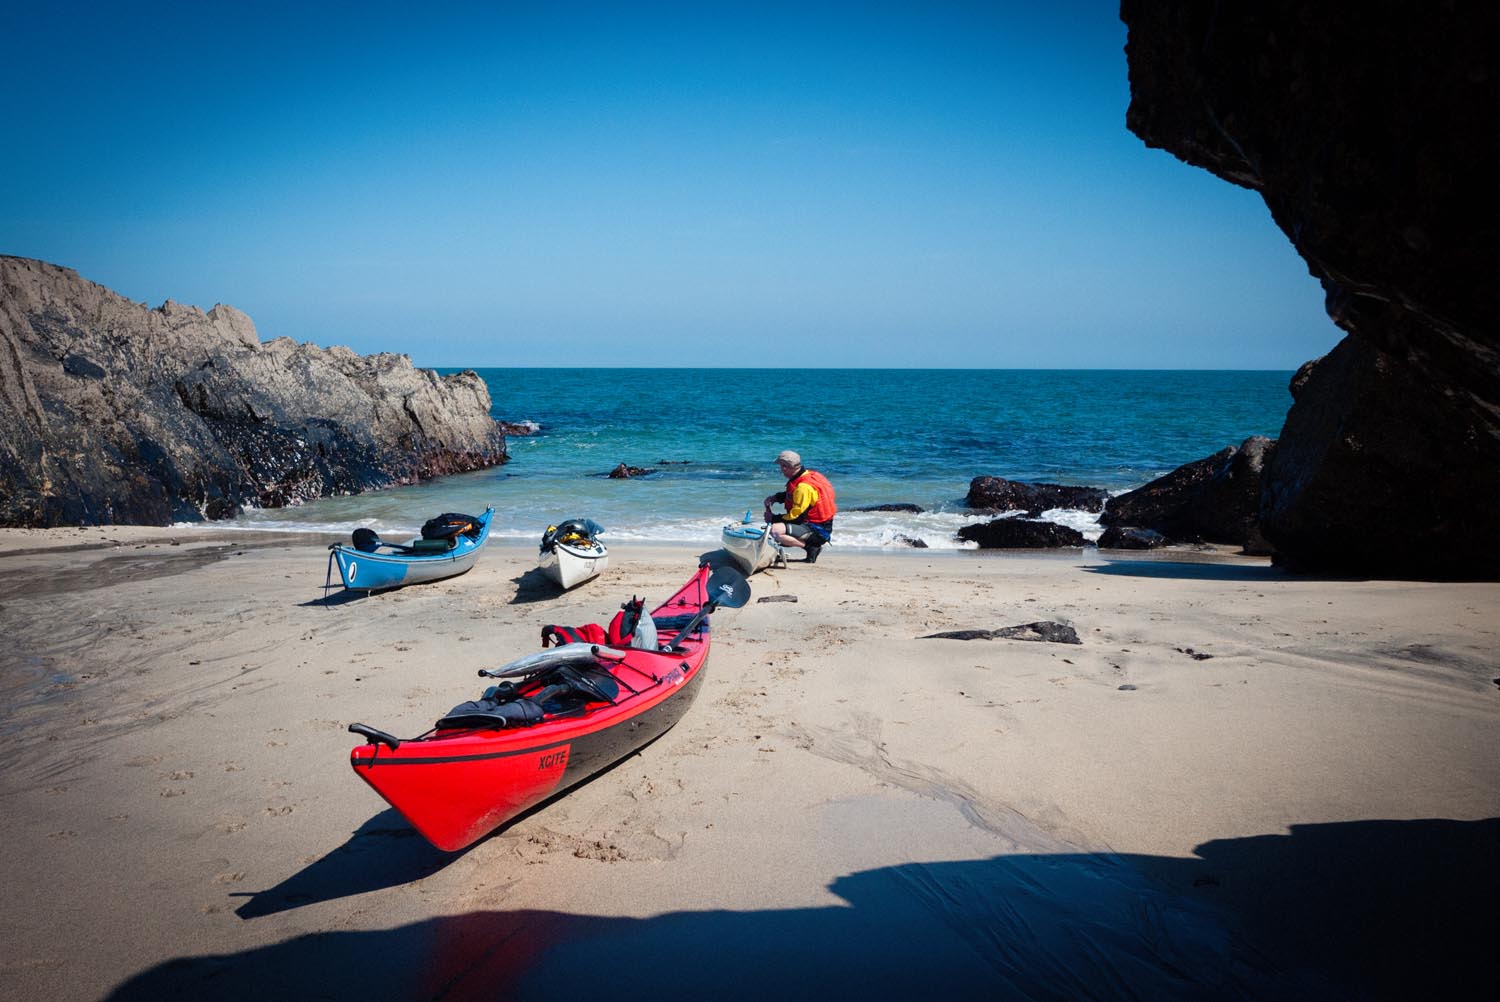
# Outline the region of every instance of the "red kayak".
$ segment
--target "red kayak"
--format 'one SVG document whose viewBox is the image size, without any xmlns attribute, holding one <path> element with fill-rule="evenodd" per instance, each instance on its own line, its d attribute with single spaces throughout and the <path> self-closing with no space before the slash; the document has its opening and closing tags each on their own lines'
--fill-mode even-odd
<svg viewBox="0 0 1500 1002">
<path fill-rule="evenodd" d="M 529 808 L 603 770 L 666 732 L 688 710 L 700 686 L 709 648 L 708 613 L 719 607 L 737 608 L 749 599 L 749 586 L 735 570 L 725 567 L 711 573 L 706 564 L 633 633 L 652 638 L 637 646 L 577 642 L 542 651 L 480 675 L 504 679 L 479 699 L 456 707 L 423 736 L 405 741 L 359 723 L 348 728 L 370 742 L 351 750 L 353 770 L 440 850 L 455 851 L 470 845 Z"/>
</svg>

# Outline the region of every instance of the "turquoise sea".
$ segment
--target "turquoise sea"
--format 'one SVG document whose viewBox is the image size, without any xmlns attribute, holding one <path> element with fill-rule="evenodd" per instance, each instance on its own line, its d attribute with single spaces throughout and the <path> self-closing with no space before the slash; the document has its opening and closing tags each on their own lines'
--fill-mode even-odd
<svg viewBox="0 0 1500 1002">
<path fill-rule="evenodd" d="M 606 527 L 605 541 L 635 540 L 716 545 L 723 525 L 752 511 L 758 520 L 762 498 L 783 486 L 772 460 L 781 449 L 793 448 L 834 483 L 840 507 L 834 543 L 863 548 L 898 546 L 897 535 L 923 539 L 932 548 L 961 549 L 952 534 L 977 517 L 962 505 L 971 478 L 981 475 L 1128 490 L 1254 434 L 1277 436 L 1290 403 L 1290 371 L 597 369 L 478 369 L 490 388 L 496 419 L 535 423 L 535 434 L 509 438 L 509 464 L 416 486 L 309 503 L 296 508 L 249 511 L 232 524 L 242 527 L 344 533 L 363 525 L 396 539 L 438 512 L 498 509 L 493 531 L 500 539 L 538 540 L 547 526 L 573 516 L 590 517 Z M 1098 536 L 1095 515 L 1055 510 L 1045 516 Z M 640 479 L 610 480 L 604 474 L 621 462 L 657 471 Z M 853 512 L 853 508 L 893 503 L 918 504 L 924 512 Z"/>
</svg>

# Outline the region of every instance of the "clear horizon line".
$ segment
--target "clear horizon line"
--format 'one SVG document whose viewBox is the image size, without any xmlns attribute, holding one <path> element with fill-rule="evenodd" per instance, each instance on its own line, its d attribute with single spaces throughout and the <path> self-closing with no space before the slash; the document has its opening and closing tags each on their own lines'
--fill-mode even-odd
<svg viewBox="0 0 1500 1002">
<path fill-rule="evenodd" d="M 833 371 L 910 372 L 1083 372 L 1176 373 L 1180 372 L 1295 373 L 1300 366 L 1285 368 L 1174 367 L 1040 366 L 953 367 L 939 366 L 906 367 L 886 366 L 751 366 L 729 365 L 661 366 L 595 364 L 584 366 L 568 366 L 573 370 L 686 371 L 728 370 L 762 372 Z M 417 368 L 440 369 L 459 371 L 486 369 L 513 370 L 547 370 L 557 368 L 552 365 L 475 365 L 415 364 Z"/>
</svg>

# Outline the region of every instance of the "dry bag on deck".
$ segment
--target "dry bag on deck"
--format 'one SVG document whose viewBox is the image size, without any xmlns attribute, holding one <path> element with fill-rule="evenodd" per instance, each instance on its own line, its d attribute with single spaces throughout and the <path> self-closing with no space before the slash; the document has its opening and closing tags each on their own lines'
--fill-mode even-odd
<svg viewBox="0 0 1500 1002">
<path fill-rule="evenodd" d="M 548 527 L 541 540 L 540 548 L 543 553 L 551 551 L 560 543 L 586 549 L 592 548 L 598 545 L 595 538 L 603 532 L 604 528 L 592 519 L 582 518 L 572 518 Z"/>
<path fill-rule="evenodd" d="M 426 521 L 421 530 L 421 538 L 432 540 L 450 540 L 462 533 L 473 537 L 480 533 L 480 521 L 473 516 L 459 513 L 445 513 Z"/>
<path fill-rule="evenodd" d="M 588 624 L 577 627 L 571 627 L 549 624 L 541 629 L 542 648 L 558 647 L 573 643 L 605 644 L 607 638 L 603 628 L 595 624 Z"/>
<path fill-rule="evenodd" d="M 542 647 L 548 647 L 580 642 L 606 645 L 618 648 L 630 647 L 655 651 L 658 647 L 657 623 L 644 612 L 644 600 L 635 597 L 621 606 L 621 611 L 614 616 L 607 629 L 594 624 L 572 627 L 548 624 L 541 629 Z"/>
<path fill-rule="evenodd" d="M 657 633 L 654 621 L 644 610 L 644 600 L 632 596 L 632 599 L 623 604 L 620 612 L 613 617 L 606 634 L 608 643 L 615 647 L 629 647 L 652 650 L 657 649 Z"/>
</svg>

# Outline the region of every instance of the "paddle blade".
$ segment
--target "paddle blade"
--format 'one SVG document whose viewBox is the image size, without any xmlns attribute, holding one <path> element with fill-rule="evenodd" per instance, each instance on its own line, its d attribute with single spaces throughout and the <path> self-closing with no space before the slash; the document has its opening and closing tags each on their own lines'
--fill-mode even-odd
<svg viewBox="0 0 1500 1002">
<path fill-rule="evenodd" d="M 682 641 L 693 633 L 704 620 L 717 608 L 739 608 L 748 602 L 751 592 L 750 585 L 739 571 L 727 565 L 713 570 L 706 583 L 706 601 L 686 626 L 681 629 L 667 649 L 675 652 L 682 650 Z"/>
<path fill-rule="evenodd" d="M 547 649 L 525 656 L 494 669 L 481 669 L 478 674 L 482 677 L 497 678 L 520 677 L 536 674 L 564 665 L 591 665 L 596 663 L 595 644 L 576 642 Z"/>
<path fill-rule="evenodd" d="M 748 602 L 751 596 L 751 587 L 745 577 L 736 569 L 726 565 L 715 569 L 708 579 L 706 587 L 709 604 L 723 608 L 740 608 Z"/>
</svg>

